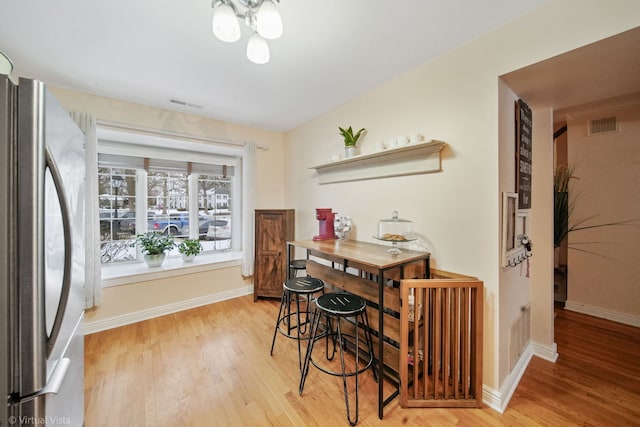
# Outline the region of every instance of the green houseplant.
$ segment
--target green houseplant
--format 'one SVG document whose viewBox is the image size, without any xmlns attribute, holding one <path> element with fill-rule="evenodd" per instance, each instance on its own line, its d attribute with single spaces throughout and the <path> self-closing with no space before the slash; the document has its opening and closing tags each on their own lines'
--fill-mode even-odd
<svg viewBox="0 0 640 427">
<path fill-rule="evenodd" d="M 569 196 L 569 184 L 571 179 L 577 179 L 573 174 L 573 167 L 562 165 L 557 167 L 554 173 L 554 248 L 559 248 L 567 236 L 570 230 L 569 223 L 569 219 L 574 208 L 574 202 L 570 203 Z"/>
<path fill-rule="evenodd" d="M 203 249 L 201 244 L 198 239 L 184 239 L 178 246 L 179 251 L 182 255 L 183 261 L 187 262 L 191 262 Z"/>
<path fill-rule="evenodd" d="M 365 128 L 362 128 L 355 133 L 350 125 L 347 129 L 339 127 L 339 134 L 343 137 L 344 141 L 345 149 L 345 156 L 350 157 L 356 154 L 356 146 L 357 142 L 366 130 Z"/>
<path fill-rule="evenodd" d="M 346 129 L 339 127 L 339 133 L 343 136 L 344 140 L 345 147 L 355 147 L 358 140 L 366 130 L 365 128 L 362 128 L 354 134 L 351 126 Z"/>
<path fill-rule="evenodd" d="M 175 245 L 173 238 L 167 235 L 156 232 L 149 232 L 137 235 L 134 245 L 137 244 L 145 253 L 144 257 L 149 267 L 160 266 L 163 262 L 166 255 L 165 251 L 172 249 Z"/>
</svg>

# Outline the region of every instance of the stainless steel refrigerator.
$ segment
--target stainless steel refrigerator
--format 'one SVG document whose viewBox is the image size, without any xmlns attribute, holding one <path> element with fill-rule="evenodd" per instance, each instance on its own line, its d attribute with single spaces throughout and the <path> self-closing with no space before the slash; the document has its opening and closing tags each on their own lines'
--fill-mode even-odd
<svg viewBox="0 0 640 427">
<path fill-rule="evenodd" d="M 16 86 L 5 75 L 0 75 L 0 352 L 0 388 L 8 404 L 0 403 L 0 426 L 64 425 L 82 426 L 84 411 L 84 345 L 82 332 L 84 307 L 84 211 L 85 190 L 84 135 L 65 111 L 41 82 L 21 78 Z"/>
</svg>

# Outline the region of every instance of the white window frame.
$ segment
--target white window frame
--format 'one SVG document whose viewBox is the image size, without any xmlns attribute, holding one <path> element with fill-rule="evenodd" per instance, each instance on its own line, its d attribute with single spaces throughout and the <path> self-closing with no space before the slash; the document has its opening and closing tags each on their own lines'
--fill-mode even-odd
<svg viewBox="0 0 640 427">
<path fill-rule="evenodd" d="M 161 267 L 157 267 L 152 270 L 142 262 L 131 262 L 108 264 L 102 265 L 102 286 L 107 287 L 120 285 L 236 266 L 240 266 L 242 261 L 242 146 L 228 143 L 212 144 L 195 142 L 184 136 L 159 136 L 142 132 L 127 132 L 98 126 L 97 132 L 98 146 L 98 154 L 107 154 L 173 160 L 179 160 L 203 163 L 217 163 L 230 164 L 236 169 L 232 181 L 232 245 L 229 251 L 204 254 L 199 255 L 194 262 L 186 267 L 179 257 L 167 258 Z M 147 206 L 147 171 L 137 170 L 136 194 L 145 196 L 140 199 L 136 205 L 136 218 L 146 218 Z M 192 173 L 189 179 L 190 194 L 197 194 L 197 173 Z M 190 221 L 190 235 L 197 235 L 197 221 Z M 190 200 L 190 210 L 198 211 L 197 196 Z M 147 221 L 143 221 L 139 231 L 147 227 Z"/>
</svg>

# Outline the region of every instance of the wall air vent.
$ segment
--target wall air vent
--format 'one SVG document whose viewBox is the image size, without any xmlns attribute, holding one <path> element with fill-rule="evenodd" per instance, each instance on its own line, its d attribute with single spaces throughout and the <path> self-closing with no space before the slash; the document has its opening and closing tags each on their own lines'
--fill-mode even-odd
<svg viewBox="0 0 640 427">
<path fill-rule="evenodd" d="M 509 354 L 510 370 L 512 371 L 521 357 L 524 353 L 531 339 L 531 331 L 530 327 L 531 321 L 531 308 L 529 304 L 525 306 L 521 306 L 519 317 L 514 322 L 511 327 L 509 339 Z"/>
<path fill-rule="evenodd" d="M 183 106 L 197 109 L 201 109 L 204 108 L 200 105 L 189 103 L 181 100 L 175 99 L 169 99 L 169 103 L 170 101 L 171 103 Z"/>
<path fill-rule="evenodd" d="M 589 121 L 589 135 L 596 135 L 614 132 L 618 132 L 618 124 L 617 119 L 614 115 L 614 117 L 603 118 Z"/>
</svg>

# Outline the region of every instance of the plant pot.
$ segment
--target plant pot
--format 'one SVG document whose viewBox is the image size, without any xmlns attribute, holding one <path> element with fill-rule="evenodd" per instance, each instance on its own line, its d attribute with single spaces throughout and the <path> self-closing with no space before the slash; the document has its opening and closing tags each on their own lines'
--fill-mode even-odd
<svg viewBox="0 0 640 427">
<path fill-rule="evenodd" d="M 358 151 L 357 147 L 353 146 L 346 146 L 345 149 L 345 158 L 347 158 L 358 155 Z"/>
<path fill-rule="evenodd" d="M 164 261 L 165 257 L 165 253 L 160 253 L 162 254 L 145 254 L 144 257 L 145 261 L 149 267 L 156 267 L 161 266 Z"/>
<path fill-rule="evenodd" d="M 196 256 L 197 255 L 190 255 L 182 254 L 183 263 L 184 262 L 193 262 Z"/>
</svg>

